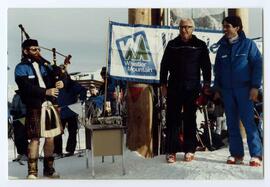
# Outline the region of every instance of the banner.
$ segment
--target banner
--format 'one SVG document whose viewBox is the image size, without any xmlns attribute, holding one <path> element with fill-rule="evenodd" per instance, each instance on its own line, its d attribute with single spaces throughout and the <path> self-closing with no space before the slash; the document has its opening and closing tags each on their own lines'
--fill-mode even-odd
<svg viewBox="0 0 270 187">
<path fill-rule="evenodd" d="M 140 82 L 151 83 L 159 83 L 160 65 L 165 48 L 168 42 L 179 35 L 179 30 L 177 27 L 161 26 L 134 25 L 112 22 L 110 22 L 109 59 L 109 67 L 108 71 L 111 76 L 117 79 Z M 215 55 L 218 47 L 216 43 L 224 35 L 220 32 L 208 30 L 196 30 L 192 33 L 200 39 L 206 42 L 208 47 L 212 65 L 215 59 Z"/>
</svg>

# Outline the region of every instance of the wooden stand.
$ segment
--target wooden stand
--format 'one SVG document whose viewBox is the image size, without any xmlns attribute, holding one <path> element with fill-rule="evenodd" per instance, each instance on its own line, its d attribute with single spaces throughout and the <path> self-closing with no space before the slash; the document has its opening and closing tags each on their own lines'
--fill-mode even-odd
<svg viewBox="0 0 270 187">
<path fill-rule="evenodd" d="M 125 127 L 118 125 L 106 125 L 99 124 L 95 125 L 92 125 L 86 126 L 86 130 L 90 130 L 91 148 L 91 160 L 92 174 L 93 178 L 95 176 L 94 165 L 94 157 L 97 156 L 102 156 L 102 160 L 104 160 L 104 156 L 112 156 L 112 160 L 114 163 L 114 155 L 122 155 L 122 163 L 123 175 L 125 175 L 124 158 L 124 131 Z M 89 168 L 88 159 L 90 155 L 89 154 L 89 148 L 87 148 L 86 151 L 87 155 L 86 156 L 86 167 Z"/>
</svg>

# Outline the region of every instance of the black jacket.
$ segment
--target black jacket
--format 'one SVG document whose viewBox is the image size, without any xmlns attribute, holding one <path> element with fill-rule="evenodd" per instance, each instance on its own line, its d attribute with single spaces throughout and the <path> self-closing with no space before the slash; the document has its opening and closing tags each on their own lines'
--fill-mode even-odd
<svg viewBox="0 0 270 187">
<path fill-rule="evenodd" d="M 166 48 L 162 59 L 160 73 L 160 84 L 167 84 L 168 77 L 168 73 L 170 74 L 168 82 L 169 86 L 180 86 L 188 90 L 196 89 L 200 89 L 200 69 L 202 72 L 204 83 L 211 83 L 211 64 L 207 47 L 205 43 L 194 35 L 192 35 L 192 39 L 187 42 L 182 41 L 179 36 L 169 42 Z"/>
<path fill-rule="evenodd" d="M 21 98 L 19 94 L 19 91 L 14 91 L 16 92 L 14 96 L 13 97 L 10 109 L 10 113 L 13 117 L 14 120 L 24 117 L 25 117 L 26 113 L 26 107 L 22 102 Z"/>
</svg>

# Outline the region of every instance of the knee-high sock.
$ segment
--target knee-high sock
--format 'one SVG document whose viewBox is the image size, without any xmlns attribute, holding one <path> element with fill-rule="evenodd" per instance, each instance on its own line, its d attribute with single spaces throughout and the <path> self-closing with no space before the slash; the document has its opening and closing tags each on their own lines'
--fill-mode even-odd
<svg viewBox="0 0 270 187">
<path fill-rule="evenodd" d="M 53 155 L 54 147 L 54 139 L 52 138 L 45 138 L 44 151 L 44 157 L 51 157 Z"/>
<path fill-rule="evenodd" d="M 28 146 L 28 158 L 33 159 L 34 159 L 38 158 L 39 154 L 39 139 L 31 139 L 31 140 Z"/>
</svg>

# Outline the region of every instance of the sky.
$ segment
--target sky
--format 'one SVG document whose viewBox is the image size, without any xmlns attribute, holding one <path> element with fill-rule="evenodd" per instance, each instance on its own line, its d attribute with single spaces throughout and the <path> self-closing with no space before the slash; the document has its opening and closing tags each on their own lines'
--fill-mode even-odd
<svg viewBox="0 0 270 187">
<path fill-rule="evenodd" d="M 36 8 L 32 9 L 8 9 L 8 65 L 10 69 L 8 73 L 8 83 L 14 84 L 14 69 L 16 65 L 20 60 L 21 33 L 18 25 L 22 24 L 30 38 L 38 40 L 40 46 L 48 48 L 56 48 L 56 50 L 65 55 L 72 54 L 71 63 L 69 68 L 69 72 L 91 72 L 99 69 L 106 64 L 106 56 L 108 36 L 108 28 L 109 20 L 118 22 L 127 23 L 128 21 L 128 9 L 111 8 L 109 9 L 102 8 L 86 9 L 81 8 L 79 9 L 41 9 Z M 42 50 L 42 54 L 47 60 L 52 61 L 52 53 Z M 63 63 L 64 59 L 62 56 L 57 56 L 57 64 Z"/>
<path fill-rule="evenodd" d="M 21 54 L 20 50 L 21 42 L 21 33 L 18 25 L 21 23 L 30 37 L 39 41 L 39 45 L 48 48 L 56 48 L 56 50 L 65 55 L 72 54 L 71 63 L 69 67 L 69 72 L 92 72 L 97 70 L 106 64 L 107 47 L 108 37 L 108 26 L 109 20 L 124 23 L 128 23 L 128 8 L 8 8 L 8 64 L 9 68 L 8 75 L 8 85 L 16 85 L 14 81 L 14 69 L 17 63 L 19 63 Z M 250 32 L 249 36 L 252 38 L 262 36 L 262 9 L 250 9 L 249 23 L 250 25 Z M 47 60 L 52 61 L 52 53 L 44 50 L 41 50 L 42 54 Z M 63 63 L 64 58 L 60 56 L 57 56 L 57 64 Z"/>
</svg>

